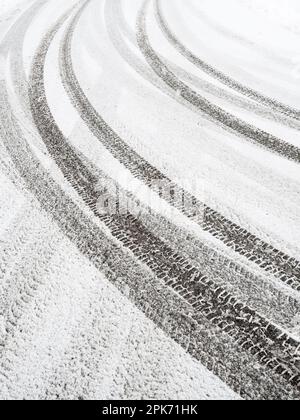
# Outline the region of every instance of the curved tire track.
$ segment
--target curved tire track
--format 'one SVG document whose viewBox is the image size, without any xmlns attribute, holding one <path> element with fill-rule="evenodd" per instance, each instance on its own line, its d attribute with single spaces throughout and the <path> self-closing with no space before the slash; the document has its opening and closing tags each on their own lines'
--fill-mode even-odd
<svg viewBox="0 0 300 420">
<path fill-rule="evenodd" d="M 271 191 L 276 193 L 279 197 L 287 197 L 284 199 L 290 201 L 293 195 L 298 208 L 297 192 L 298 186 L 296 182 L 281 175 L 280 177 L 262 165 L 250 160 L 241 154 L 236 152 L 234 154 L 226 149 L 219 149 L 218 143 L 212 138 L 209 138 L 210 145 L 219 150 L 217 158 L 228 165 L 230 161 L 233 168 L 240 167 L 245 175 L 259 183 L 263 180 L 264 185 Z M 148 77 L 150 68 L 143 62 L 135 55 L 126 43 L 126 38 L 133 46 L 138 47 L 134 32 L 127 26 L 120 0 L 112 2 L 106 0 L 105 14 L 107 30 L 115 47 L 123 59 L 139 74 L 151 83 L 151 79 Z M 191 83 L 196 87 L 202 89 L 208 93 L 223 98 L 224 96 L 230 102 L 239 107 L 255 113 L 260 116 L 280 123 L 296 129 L 300 129 L 300 125 L 297 121 L 289 119 L 283 115 L 279 115 L 268 109 L 250 100 L 228 92 L 229 97 L 227 98 L 227 91 L 220 89 L 212 84 L 208 84 L 195 76 L 191 75 L 184 70 L 172 63 L 162 57 L 166 63 L 178 76 Z M 195 112 L 195 108 L 177 96 L 175 92 L 161 81 L 160 85 L 165 85 L 161 88 L 155 83 L 154 85 L 173 98 L 179 103 L 186 106 Z M 253 171 L 258 173 L 253 178 Z M 113 66 L 113 61 L 109 65 Z M 155 76 L 154 72 L 150 73 Z"/>
<path fill-rule="evenodd" d="M 294 162 L 300 163 L 300 150 L 299 148 L 264 131 L 244 121 L 207 100 L 179 79 L 176 76 L 162 61 L 150 45 L 146 30 L 146 11 L 150 1 L 146 1 L 139 14 L 137 22 L 137 37 L 140 49 L 148 63 L 159 77 L 180 96 L 213 119 L 218 124 L 229 129 L 247 139 L 255 144 Z"/>
<path fill-rule="evenodd" d="M 218 70 L 195 55 L 185 47 L 170 29 L 163 15 L 161 8 L 161 0 L 155 0 L 156 15 L 160 26 L 165 36 L 172 45 L 186 58 L 192 63 L 203 71 L 231 88 L 244 95 L 249 97 L 257 102 L 269 107 L 275 111 L 294 119 L 300 121 L 300 111 L 264 95 L 242 84 Z"/>
<path fill-rule="evenodd" d="M 32 68 L 30 97 L 34 120 L 49 151 L 66 177 L 94 213 L 110 230 L 113 235 L 124 245 L 132 251 L 135 256 L 143 262 L 167 285 L 173 288 L 192 308 L 196 309 L 195 317 L 202 314 L 214 324 L 233 337 L 240 346 L 247 349 L 251 354 L 258 358 L 267 369 L 279 375 L 293 387 L 297 387 L 300 380 L 298 368 L 294 364 L 297 357 L 299 343 L 262 318 L 250 309 L 236 301 L 229 293 L 204 276 L 194 267 L 177 254 L 172 252 L 162 241 L 155 237 L 133 216 L 129 212 L 127 216 L 113 215 L 99 215 L 96 207 L 95 198 L 97 194 L 94 186 L 96 177 L 83 163 L 78 156 L 67 142 L 53 118 L 46 100 L 43 76 L 45 60 L 49 47 L 56 32 L 52 31 L 43 41 L 35 57 Z M 76 22 L 83 9 L 80 9 L 74 20 Z M 67 35 L 72 34 L 72 30 L 68 30 Z M 73 21 L 69 28 L 73 29 Z"/>
<path fill-rule="evenodd" d="M 105 271 L 108 278 L 125 293 L 124 283 L 130 286 L 130 299 L 161 328 L 183 346 L 191 355 L 199 360 L 246 398 L 256 398 L 277 399 L 299 397 L 299 391 L 292 386 L 296 378 L 285 375 L 291 374 L 278 365 L 276 360 L 269 361 L 267 369 L 259 369 L 253 368 L 255 358 L 249 353 L 259 351 L 249 348 L 248 352 L 240 350 L 242 345 L 246 349 L 249 345 L 248 341 L 239 344 L 235 342 L 219 328 L 229 328 L 230 325 L 213 326 L 213 321 L 216 325 L 220 320 L 215 319 L 210 322 L 198 312 L 196 323 L 187 314 L 189 309 L 184 302 L 154 279 L 149 273 L 136 263 L 122 250 L 114 245 L 111 241 L 66 195 L 49 177 L 32 154 L 24 139 L 7 101 L 6 87 L 1 84 L 0 108 L 1 112 L 1 124 L 6 133 L 3 141 L 16 167 L 31 193 L 35 195 L 44 210 L 48 212 L 68 238 L 74 242 L 83 254 L 93 262 L 98 269 Z M 282 353 L 289 352 L 288 346 L 293 343 L 286 342 L 287 338 L 283 334 L 277 341 L 277 345 L 288 347 Z M 206 291 L 210 286 L 204 278 L 202 286 Z M 217 298 L 230 298 L 223 294 Z M 55 28 L 50 37 L 55 35 L 57 28 Z M 243 329 L 242 320 L 239 329 Z M 52 135 L 51 129 L 47 135 Z M 31 85 L 31 89 L 38 86 Z M 274 335 L 278 334 L 275 328 Z M 247 318 L 244 323 L 248 324 Z M 235 308 L 239 310 L 244 308 Z"/>
<path fill-rule="evenodd" d="M 300 130 L 300 122 L 289 118 L 251 100 L 217 86 L 195 75 L 188 72 L 181 67 L 160 55 L 160 59 L 179 77 L 187 83 L 189 83 L 197 89 L 221 99 L 225 99 L 235 107 L 241 108 L 253 113 L 258 116 L 284 125 L 290 128 Z M 108 21 L 107 26 L 109 32 L 112 40 L 116 48 L 124 59 L 130 65 L 139 73 L 142 65 L 143 67 L 143 74 L 146 79 L 149 71 L 146 65 L 133 54 L 121 37 L 121 32 L 133 45 L 138 46 L 134 32 L 131 31 L 125 20 L 121 3 L 121 0 L 111 2 L 108 0 L 106 2 L 108 11 L 107 16 Z M 187 102 L 182 100 L 172 89 L 168 89 L 168 92 L 172 91 L 175 99 L 180 103 L 187 106 Z M 160 87 L 161 90 L 166 91 L 167 85 L 161 81 L 160 85 L 166 88 Z M 116 19 L 119 27 L 119 32 L 116 23 Z M 191 109 L 196 110 L 193 106 Z M 153 80 L 153 73 L 151 73 Z"/>
<path fill-rule="evenodd" d="M 118 160 L 135 176 L 156 192 L 159 192 L 155 184 L 158 180 L 163 182 L 168 191 L 176 191 L 179 198 L 174 199 L 170 193 L 164 198 L 167 202 L 199 225 L 204 230 L 223 242 L 227 246 L 250 260 L 269 273 L 275 276 L 296 290 L 300 292 L 300 262 L 276 249 L 224 217 L 195 198 L 173 182 L 134 151 L 111 129 L 91 104 L 80 86 L 72 65 L 71 50 L 71 43 L 73 31 L 79 16 L 71 24 L 62 45 L 60 54 L 62 79 L 66 90 L 73 104 L 90 130 L 109 151 Z M 187 203 L 193 203 L 192 208 L 185 209 L 182 202 L 183 196 Z"/>
<path fill-rule="evenodd" d="M 188 351 L 194 357 L 206 366 L 238 392 L 246 398 L 271 398 L 278 399 L 295 396 L 295 391 L 276 375 L 277 385 L 275 390 L 269 375 L 252 368 L 254 363 L 253 358 L 243 351 L 239 352 L 236 344 L 232 343 L 229 337 L 198 314 L 198 325 L 183 313 L 188 313 L 187 308 L 179 298 L 152 278 L 149 273 L 133 262 L 125 252 L 111 243 L 104 233 L 84 215 L 81 211 L 48 176 L 30 152 L 14 118 L 1 85 L 1 102 L 4 101 L 1 114 L 1 122 L 4 118 L 7 134 L 5 141 L 5 145 L 9 151 L 13 161 L 25 182 L 29 191 L 35 195 L 44 210 L 48 212 L 60 229 L 99 270 L 103 271 L 109 280 L 127 296 L 159 327 Z M 220 359 L 226 355 L 226 363 Z M 127 286 L 131 290 L 128 296 Z M 0 373 L 5 379 L 5 372 Z"/>
</svg>

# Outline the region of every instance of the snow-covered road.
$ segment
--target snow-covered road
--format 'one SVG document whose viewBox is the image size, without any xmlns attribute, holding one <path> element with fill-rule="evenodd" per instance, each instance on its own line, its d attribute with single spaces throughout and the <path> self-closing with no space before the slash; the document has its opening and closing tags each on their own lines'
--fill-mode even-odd
<svg viewBox="0 0 300 420">
<path fill-rule="evenodd" d="M 66 0 L 0 1 L 0 399 L 300 399 L 300 103 L 299 2 L 274 0 Z"/>
</svg>

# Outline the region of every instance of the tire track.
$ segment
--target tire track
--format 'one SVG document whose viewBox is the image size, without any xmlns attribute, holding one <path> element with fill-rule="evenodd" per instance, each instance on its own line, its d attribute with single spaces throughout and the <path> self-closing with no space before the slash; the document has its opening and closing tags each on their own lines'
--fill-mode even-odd
<svg viewBox="0 0 300 420">
<path fill-rule="evenodd" d="M 150 273 L 139 264 L 135 263 L 129 255 L 113 243 L 111 239 L 78 208 L 55 183 L 43 169 L 28 148 L 8 103 L 6 89 L 4 85 L 0 82 L 1 94 L 0 99 L 1 121 L 1 126 L 6 128 L 6 134 L 3 141 L 16 167 L 31 193 L 35 195 L 43 209 L 47 211 L 61 230 L 78 248 L 84 256 L 91 260 L 100 271 L 104 271 L 109 280 L 127 296 L 127 286 L 130 287 L 131 297 L 138 307 L 142 307 L 154 321 L 160 318 L 160 313 L 156 315 L 155 308 L 161 308 L 164 317 L 169 317 L 173 318 L 172 313 L 176 314 L 187 311 L 187 306 L 178 296 L 162 287 L 153 277 Z M 145 284 L 140 280 L 144 278 Z M 167 306 L 164 302 L 168 302 Z"/>
<path fill-rule="evenodd" d="M 223 278 L 224 266 L 225 265 L 231 268 L 226 279 L 229 283 L 234 283 L 235 287 L 242 292 L 237 294 L 244 301 L 258 309 L 263 314 L 268 307 L 268 318 L 272 319 L 284 328 L 290 328 L 293 324 L 293 319 L 296 315 L 299 306 L 294 299 L 285 296 L 272 287 L 274 286 L 262 278 L 254 275 L 238 266 L 232 261 L 221 256 L 216 252 L 195 239 L 186 240 L 183 232 L 181 232 L 172 224 L 145 206 L 141 212 L 141 206 L 139 202 L 136 206 L 135 215 L 152 234 L 156 237 L 162 237 L 163 242 L 167 243 L 169 247 L 176 251 L 182 247 L 182 241 L 186 243 L 185 248 L 190 250 L 191 253 L 197 256 L 194 260 L 194 264 L 198 259 L 198 268 L 205 269 L 208 267 L 207 272 L 214 277 L 216 275 L 220 282 L 226 287 L 226 282 Z M 90 165 L 89 170 L 98 174 L 94 177 L 103 182 L 103 189 L 106 184 L 108 190 L 115 190 L 117 186 L 115 187 L 112 180 L 105 179 L 105 176 Z M 265 296 L 265 288 L 269 289 L 271 301 L 266 302 L 262 297 Z M 283 300 L 288 302 L 287 307 L 291 309 L 283 314 L 282 309 Z M 216 271 L 214 266 L 217 261 L 220 261 L 220 270 Z M 127 197 L 120 201 L 124 202 L 128 201 L 128 194 L 123 193 Z M 136 199 L 132 196 L 130 200 L 136 204 Z M 174 237 L 178 245 L 177 250 L 174 244 Z M 199 258 L 198 255 L 206 255 L 206 258 Z M 252 290 L 256 290 L 256 295 L 252 294 Z M 106 7 L 113 4 L 106 2 Z M 188 253 L 185 253 L 185 258 L 189 258 Z M 120 187 L 118 185 L 118 193 L 121 193 Z M 84 161 L 84 165 L 87 166 L 88 162 Z M 73 151 L 78 154 L 73 147 Z M 82 155 L 79 159 L 83 160 Z M 180 251 L 181 256 L 184 252 Z M 214 260 L 214 264 L 210 263 Z"/>
<path fill-rule="evenodd" d="M 266 107 L 246 98 L 230 92 L 186 71 L 181 67 L 167 59 L 166 57 L 159 55 L 160 59 L 179 77 L 187 83 L 189 83 L 196 88 L 219 99 L 224 99 L 235 107 L 244 109 L 258 116 L 284 125 L 290 128 L 300 130 L 300 123 L 281 114 L 279 114 Z M 121 33 L 126 38 L 134 45 L 138 47 L 137 41 L 135 35 L 128 26 L 125 20 L 120 0 L 112 2 L 106 1 L 108 11 L 106 14 L 108 20 L 107 27 L 116 48 L 127 63 L 139 73 L 143 65 L 143 72 L 145 79 L 149 70 L 147 66 L 133 54 L 121 37 Z M 183 101 L 171 88 L 168 92 L 173 91 L 172 97 L 182 104 L 187 105 L 186 101 Z M 116 18 L 118 23 L 120 34 L 116 26 Z M 163 82 L 159 85 L 167 87 Z M 159 88 L 163 91 L 167 91 L 161 87 Z M 196 110 L 193 106 L 191 109 Z M 153 73 L 151 73 L 153 80 Z"/>
<path fill-rule="evenodd" d="M 0 46 L 3 46 L 4 54 L 8 57 L 7 61 L 9 62 L 11 79 L 16 98 L 16 102 L 14 106 L 14 111 L 18 116 L 19 124 L 22 125 L 22 129 L 28 132 L 29 135 L 35 139 L 34 143 L 40 150 L 41 143 L 38 142 L 38 135 L 32 123 L 28 94 L 28 84 L 23 63 L 23 50 L 24 40 L 27 31 L 30 25 L 38 13 L 43 7 L 47 3 L 46 0 L 35 0 L 18 18 L 11 27 L 2 41 Z"/>
<path fill-rule="evenodd" d="M 2 257 L 0 264 L 0 278 L 2 282 L 2 287 L 4 287 L 4 281 L 14 267 L 25 255 L 27 251 L 32 245 L 36 231 L 32 224 L 31 212 L 36 212 L 29 198 L 25 195 L 24 200 L 25 208 L 20 209 L 20 214 L 15 217 L 6 234 L 6 240 L 1 247 L 2 251 L 1 253 Z M 22 14 L 19 17 L 6 36 L 11 42 L 5 41 L 6 51 L 12 60 L 17 54 L 19 67 L 23 70 L 22 54 L 23 40 L 30 24 L 38 12 L 45 3 L 44 1 L 36 1 Z M 11 180 L 14 186 L 20 191 L 24 192 L 24 186 L 17 175 L 12 176 L 15 171 L 12 162 L 8 159 L 5 170 L 7 175 Z M 27 84 L 25 76 L 25 72 L 19 72 L 20 77 L 19 82 L 21 85 L 20 89 L 16 89 L 18 94 L 28 99 Z M 30 114 L 29 102 L 22 101 L 24 108 L 27 104 L 27 114 Z M 7 135 L 6 131 L 0 127 L 0 134 L 1 138 Z M 17 79 L 14 79 L 14 86 L 18 84 Z M 37 214 L 37 220 L 41 220 Z M 12 66 L 14 70 L 16 66 Z M 5 154 L 7 154 L 4 148 Z"/>
<path fill-rule="evenodd" d="M 72 35 L 79 16 L 71 24 L 62 45 L 60 54 L 62 79 L 67 92 L 73 104 L 91 131 L 116 159 L 120 161 L 134 176 L 142 181 L 153 190 L 159 193 L 157 186 L 157 181 L 162 181 L 168 193 L 163 198 L 174 207 L 196 223 L 203 229 L 232 249 L 256 264 L 261 268 L 275 276 L 296 290 L 300 292 L 300 262 L 276 249 L 224 217 L 220 214 L 199 201 L 193 196 L 182 189 L 150 164 L 126 144 L 107 124 L 91 104 L 80 86 L 72 67 L 71 48 Z M 187 203 L 193 203 L 186 208 L 183 205 L 183 199 Z M 176 198 L 171 194 L 176 191 Z"/>
<path fill-rule="evenodd" d="M 26 183 L 28 188 L 36 197 L 42 206 L 51 216 L 65 234 L 78 248 L 99 270 L 104 271 L 109 280 L 123 293 L 131 298 L 132 302 L 172 338 L 188 350 L 190 354 L 206 366 L 245 398 L 268 398 L 278 399 L 295 396 L 295 390 L 288 386 L 281 378 L 276 376 L 276 388 L 268 375 L 253 368 L 254 364 L 252 357 L 244 352 L 238 352 L 236 344 L 232 343 L 229 337 L 198 314 L 198 325 L 190 319 L 186 305 L 173 293 L 158 283 L 126 254 L 108 240 L 104 233 L 85 216 L 55 184 L 42 169 L 25 145 L 25 140 L 18 129 L 17 121 L 13 121 L 13 126 L 9 126 L 9 134 L 5 139 L 6 145 L 18 170 Z M 2 116 L 7 121 L 7 113 L 11 111 L 7 102 L 2 109 Z M 5 99 L 2 91 L 1 102 Z M 225 362 L 220 360 L 226 355 Z"/>
<path fill-rule="evenodd" d="M 125 203 L 126 207 L 130 209 L 130 213 L 153 235 L 166 245 L 176 256 L 173 260 L 178 264 L 179 253 L 181 259 L 202 272 L 205 277 L 212 278 L 219 285 L 235 295 L 238 300 L 245 302 L 259 313 L 286 329 L 294 327 L 294 321 L 299 311 L 299 305 L 298 296 L 289 296 L 275 289 L 272 283 L 263 278 L 251 272 L 246 268 L 236 263 L 211 247 L 198 240 L 183 229 L 175 226 L 164 217 L 158 214 L 138 200 L 133 194 L 123 190 L 111 179 L 99 172 L 96 176 L 101 181 L 102 189 L 106 191 L 105 198 L 109 202 L 116 202 L 115 195 L 117 193 L 119 203 Z M 97 173 L 96 169 L 92 167 L 91 170 Z M 108 195 L 113 194 L 114 199 Z M 142 260 L 147 260 L 145 255 Z M 118 209 L 122 206 L 118 204 Z"/>
<path fill-rule="evenodd" d="M 246 176 L 261 184 L 263 178 L 264 184 L 270 191 L 275 192 L 286 200 L 292 201 L 290 197 L 295 196 L 295 202 L 298 207 L 297 193 L 298 187 L 296 183 L 289 179 L 282 176 L 280 178 L 270 170 L 257 163 L 253 162 L 249 163 L 249 159 L 235 151 L 234 154 L 224 148 L 220 148 L 220 143 L 210 138 L 210 148 L 213 147 L 216 151 L 218 159 L 227 164 L 232 160 L 232 168 L 235 169 L 240 166 Z M 121 0 L 117 0 L 113 2 L 106 1 L 105 14 L 107 30 L 115 47 L 124 60 L 139 74 L 144 78 L 151 82 L 150 78 L 147 77 L 149 73 L 149 67 L 135 55 L 126 43 L 125 38 L 134 46 L 138 46 L 134 32 L 130 30 L 125 20 L 121 3 Z M 281 115 L 276 114 L 271 110 L 257 104 L 251 100 L 232 94 L 211 84 L 211 86 L 207 85 L 205 81 L 187 73 L 182 69 L 162 57 L 166 63 L 178 76 L 191 83 L 196 87 L 221 98 L 229 95 L 228 101 L 240 108 L 243 108 L 260 116 L 296 129 L 300 129 L 300 125 L 298 122 Z M 166 89 L 160 88 L 163 92 L 176 99 L 176 101 L 183 105 L 188 105 L 186 102 L 179 98 L 173 90 L 173 95 L 170 95 L 171 89 L 165 85 Z M 188 106 L 189 109 L 195 111 L 194 107 Z M 253 172 L 258 172 L 254 178 Z M 151 74 L 156 75 L 153 71 Z"/>
<path fill-rule="evenodd" d="M 33 117 L 49 151 L 65 176 L 90 208 L 99 219 L 104 222 L 111 232 L 125 247 L 129 248 L 138 259 L 145 264 L 167 285 L 171 287 L 193 308 L 204 315 L 211 321 L 232 337 L 235 337 L 238 344 L 244 347 L 269 369 L 278 374 L 292 386 L 297 387 L 300 380 L 299 369 L 295 364 L 298 358 L 299 343 L 244 305 L 238 302 L 226 291 L 207 278 L 178 254 L 172 252 L 167 245 L 153 235 L 133 216 L 128 212 L 126 216 L 114 215 L 100 215 L 96 207 L 97 193 L 94 187 L 96 177 L 82 162 L 64 137 L 54 120 L 46 100 L 43 76 L 44 63 L 50 45 L 57 32 L 51 32 L 42 42 L 33 62 L 30 95 Z M 80 9 L 74 20 L 80 15 L 83 9 Z"/>
<path fill-rule="evenodd" d="M 228 128 L 248 139 L 250 141 L 285 158 L 298 163 L 300 162 L 300 150 L 299 148 L 264 131 L 244 121 L 209 101 L 193 90 L 187 85 L 175 76 L 165 64 L 161 60 L 151 46 L 146 31 L 146 9 L 150 2 L 147 1 L 140 12 L 137 23 L 137 34 L 139 46 L 147 61 L 152 68 L 165 82 L 169 86 L 175 90 L 180 96 L 200 110 L 211 117 L 216 123 Z"/>
<path fill-rule="evenodd" d="M 150 212 L 139 203 L 133 203 L 130 207 L 132 212 L 143 224 L 149 230 L 157 237 L 161 239 L 173 252 L 177 252 L 193 266 L 202 271 L 205 276 L 209 278 L 214 278 L 217 284 L 224 288 L 231 293 L 240 301 L 244 302 L 250 307 L 274 323 L 278 324 L 281 328 L 289 330 L 293 329 L 295 320 L 299 311 L 299 302 L 296 296 L 286 295 L 285 292 L 275 289 L 272 283 L 266 279 L 251 272 L 249 269 L 237 264 L 235 261 L 228 258 L 212 248 L 206 245 L 179 228 L 174 227 L 170 222 L 157 214 Z"/>
<path fill-rule="evenodd" d="M 42 277 L 51 264 L 51 259 L 57 250 L 57 246 L 60 240 L 45 220 L 45 215 L 41 214 L 28 195 L 25 186 L 11 160 L 8 158 L 6 170 L 8 177 L 17 189 L 23 192 L 25 208 L 20 208 L 20 213 L 9 227 L 5 241 L 1 246 L 0 276 L 1 282 L 1 299 L 0 312 L 5 322 L 0 344 L 0 357 L 1 361 L 0 372 L 1 379 L 6 378 L 5 386 L 2 387 L 3 396 L 13 395 L 12 390 L 12 377 L 17 356 L 18 343 L 17 336 L 21 335 L 23 341 L 28 338 L 28 331 L 22 329 L 22 323 L 26 318 L 28 309 L 36 297 L 43 285 Z M 11 57 L 18 52 L 22 55 L 23 38 L 31 22 L 44 2 L 34 2 L 18 19 L 12 27 L 5 45 L 7 55 L 13 50 Z M 1 139 L 9 138 L 7 124 L 11 119 L 4 117 L 0 124 L 0 135 Z M 23 87 L 17 93 L 26 92 L 25 77 L 19 80 Z M 1 80 L 1 91 L 4 85 L 4 81 Z M 0 103 L 1 112 L 4 104 Z M 8 96 L 5 90 L 3 95 Z M 20 97 L 24 108 L 25 104 Z M 6 155 L 8 151 L 4 149 Z M 37 318 L 41 315 L 37 313 Z"/>
<path fill-rule="evenodd" d="M 196 267 L 189 264 L 184 258 L 172 251 L 158 239 L 150 236 L 148 232 L 143 231 L 139 222 L 135 220 L 133 216 L 130 216 L 130 225 L 122 220 L 120 224 L 110 217 L 102 218 L 108 225 L 114 235 L 138 257 L 150 267 L 152 271 L 168 285 L 172 287 L 198 311 L 226 332 L 259 359 L 259 361 L 284 376 L 293 385 L 298 386 L 300 380 L 298 363 L 300 352 L 298 356 L 299 342 L 292 340 L 269 322 L 261 319 L 259 315 L 234 299 L 234 297 L 223 288 L 199 272 Z M 278 353 L 280 345 L 277 341 L 283 336 L 282 346 L 288 348 L 288 353 L 285 358 L 282 354 L 279 358 L 273 356 Z M 292 371 L 288 369 L 289 358 L 292 354 L 296 356 L 291 359 Z M 274 348 L 272 349 L 268 344 L 274 339 Z M 151 252 L 152 248 L 156 250 L 157 259 Z M 132 235 L 133 229 L 137 235 Z M 169 259 L 166 265 L 167 258 Z"/>
<path fill-rule="evenodd" d="M 4 140 L 5 145 L 8 149 L 17 168 L 26 183 L 28 188 L 39 200 L 43 208 L 49 212 L 64 233 L 77 245 L 81 252 L 93 262 L 98 269 L 105 270 L 108 277 L 121 291 L 127 295 L 126 283 L 131 286 L 131 298 L 136 304 L 141 309 L 165 331 L 178 342 L 177 329 L 183 330 L 189 327 L 186 323 L 174 330 L 174 326 L 181 322 L 182 317 L 179 313 L 186 312 L 182 303 L 174 294 L 169 292 L 152 281 L 150 276 L 137 265 L 130 263 L 128 256 L 112 245 L 98 228 L 90 222 L 82 213 L 48 177 L 34 157 L 26 145 L 26 141 L 18 128 L 18 123 L 14 118 L 8 102 L 5 87 L 1 83 L 1 121 L 5 121 L 6 133 Z M 194 357 L 202 358 L 204 353 L 206 360 L 213 356 L 209 356 L 207 352 L 200 349 Z M 195 331 L 195 336 L 202 333 Z M 140 280 L 145 278 L 145 284 Z M 1 372 L 4 378 L 6 373 Z"/>
<path fill-rule="evenodd" d="M 30 151 L 18 127 L 18 123 L 14 119 L 5 95 L 5 86 L 1 85 L 1 121 L 5 121 L 7 133 L 4 141 L 15 165 L 26 183 L 28 188 L 36 197 L 43 208 L 49 212 L 59 227 L 95 265 L 100 270 L 105 268 L 103 264 L 107 267 L 105 271 L 109 279 L 124 293 L 124 281 L 130 288 L 130 299 L 151 319 L 161 328 L 189 351 L 195 358 L 203 363 L 224 380 L 228 382 L 246 398 L 281 398 L 297 396 L 298 392 L 290 386 L 278 375 L 274 375 L 275 381 L 273 383 L 273 375 L 253 368 L 253 358 L 245 352 L 238 350 L 236 344 L 232 343 L 229 337 L 198 314 L 201 324 L 194 324 L 186 314 L 187 309 L 183 302 L 167 289 L 163 287 L 129 258 L 125 253 L 111 243 L 100 229 L 89 220 L 76 205 L 71 202 L 68 198 L 43 170 Z"/>
<path fill-rule="evenodd" d="M 160 0 L 155 0 L 156 15 L 160 26 L 165 36 L 172 45 L 186 58 L 196 66 L 206 73 L 233 89 L 242 94 L 249 97 L 257 102 L 269 107 L 275 111 L 283 114 L 298 121 L 300 120 L 300 111 L 282 103 L 272 98 L 270 98 L 242 84 L 218 70 L 195 55 L 185 47 L 170 29 L 164 17 L 162 12 Z"/>
</svg>

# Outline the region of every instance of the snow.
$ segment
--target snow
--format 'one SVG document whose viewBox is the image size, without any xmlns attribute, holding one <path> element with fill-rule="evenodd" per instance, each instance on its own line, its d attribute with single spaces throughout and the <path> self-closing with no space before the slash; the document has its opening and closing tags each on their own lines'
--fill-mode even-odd
<svg viewBox="0 0 300 420">
<path fill-rule="evenodd" d="M 189 347 L 178 343 L 135 304 L 129 286 L 116 287 L 105 270 L 101 270 L 66 236 L 52 213 L 56 209 L 46 209 L 22 180 L 3 141 L 0 136 L 0 399 L 198 399 L 205 400 L 242 398 L 225 379 L 210 371 L 206 365 L 191 354 Z M 300 176 L 299 163 L 273 153 L 228 130 L 184 102 L 180 88 L 172 94 L 153 74 L 134 39 L 124 39 L 123 57 L 114 43 L 112 22 L 106 0 L 92 0 L 82 14 L 75 31 L 72 47 L 74 70 L 83 91 L 92 105 L 110 127 L 134 150 L 169 178 L 230 220 L 290 256 L 300 259 Z M 241 83 L 294 108 L 299 108 L 300 96 L 298 67 L 299 21 L 299 1 L 289 0 L 283 5 L 280 0 L 175 0 L 162 2 L 162 9 L 173 32 L 192 52 Z M 45 62 L 44 74 L 46 98 L 55 122 L 69 143 L 92 167 L 102 171 L 144 204 L 179 229 L 250 272 L 271 287 L 260 298 L 266 304 L 260 315 L 277 325 L 270 310 L 271 290 L 283 302 L 292 301 L 291 308 L 282 305 L 282 328 L 299 341 L 299 313 L 289 324 L 290 309 L 300 303 L 300 294 L 243 255 L 239 254 L 159 197 L 109 152 L 83 121 L 65 89 L 61 74 L 61 45 L 70 20 L 66 20 L 51 43 Z M 213 91 L 206 92 L 189 80 L 187 86 L 233 115 L 300 148 L 299 128 L 255 113 L 227 99 L 231 96 L 240 99 L 244 96 L 203 72 L 180 54 L 166 39 L 158 25 L 151 2 L 146 24 L 150 42 L 156 53 L 189 74 L 227 92 L 228 96 L 216 96 Z M 34 157 L 51 182 L 59 187 L 96 229 L 101 229 L 110 241 L 120 246 L 127 258 L 135 259 L 85 204 L 83 198 L 72 186 L 38 134 L 24 101 L 18 95 L 11 69 L 13 51 L 6 52 L 0 58 L 0 74 L 17 121 L 20 126 L 28 148 L 26 155 Z M 73 0 L 50 0 L 38 10 L 24 36 L 21 57 L 23 74 L 28 78 L 33 71 L 32 60 L 42 39 L 60 16 L 77 3 Z M 33 2 L 16 0 L 0 0 L 0 35 L 3 40 L 12 25 Z M 143 2 L 139 0 L 119 0 L 129 33 L 136 33 L 136 19 Z M 140 269 L 150 276 L 150 269 L 140 263 Z M 125 52 L 136 62 L 124 62 Z M 178 250 L 186 255 L 190 250 Z"/>
</svg>

